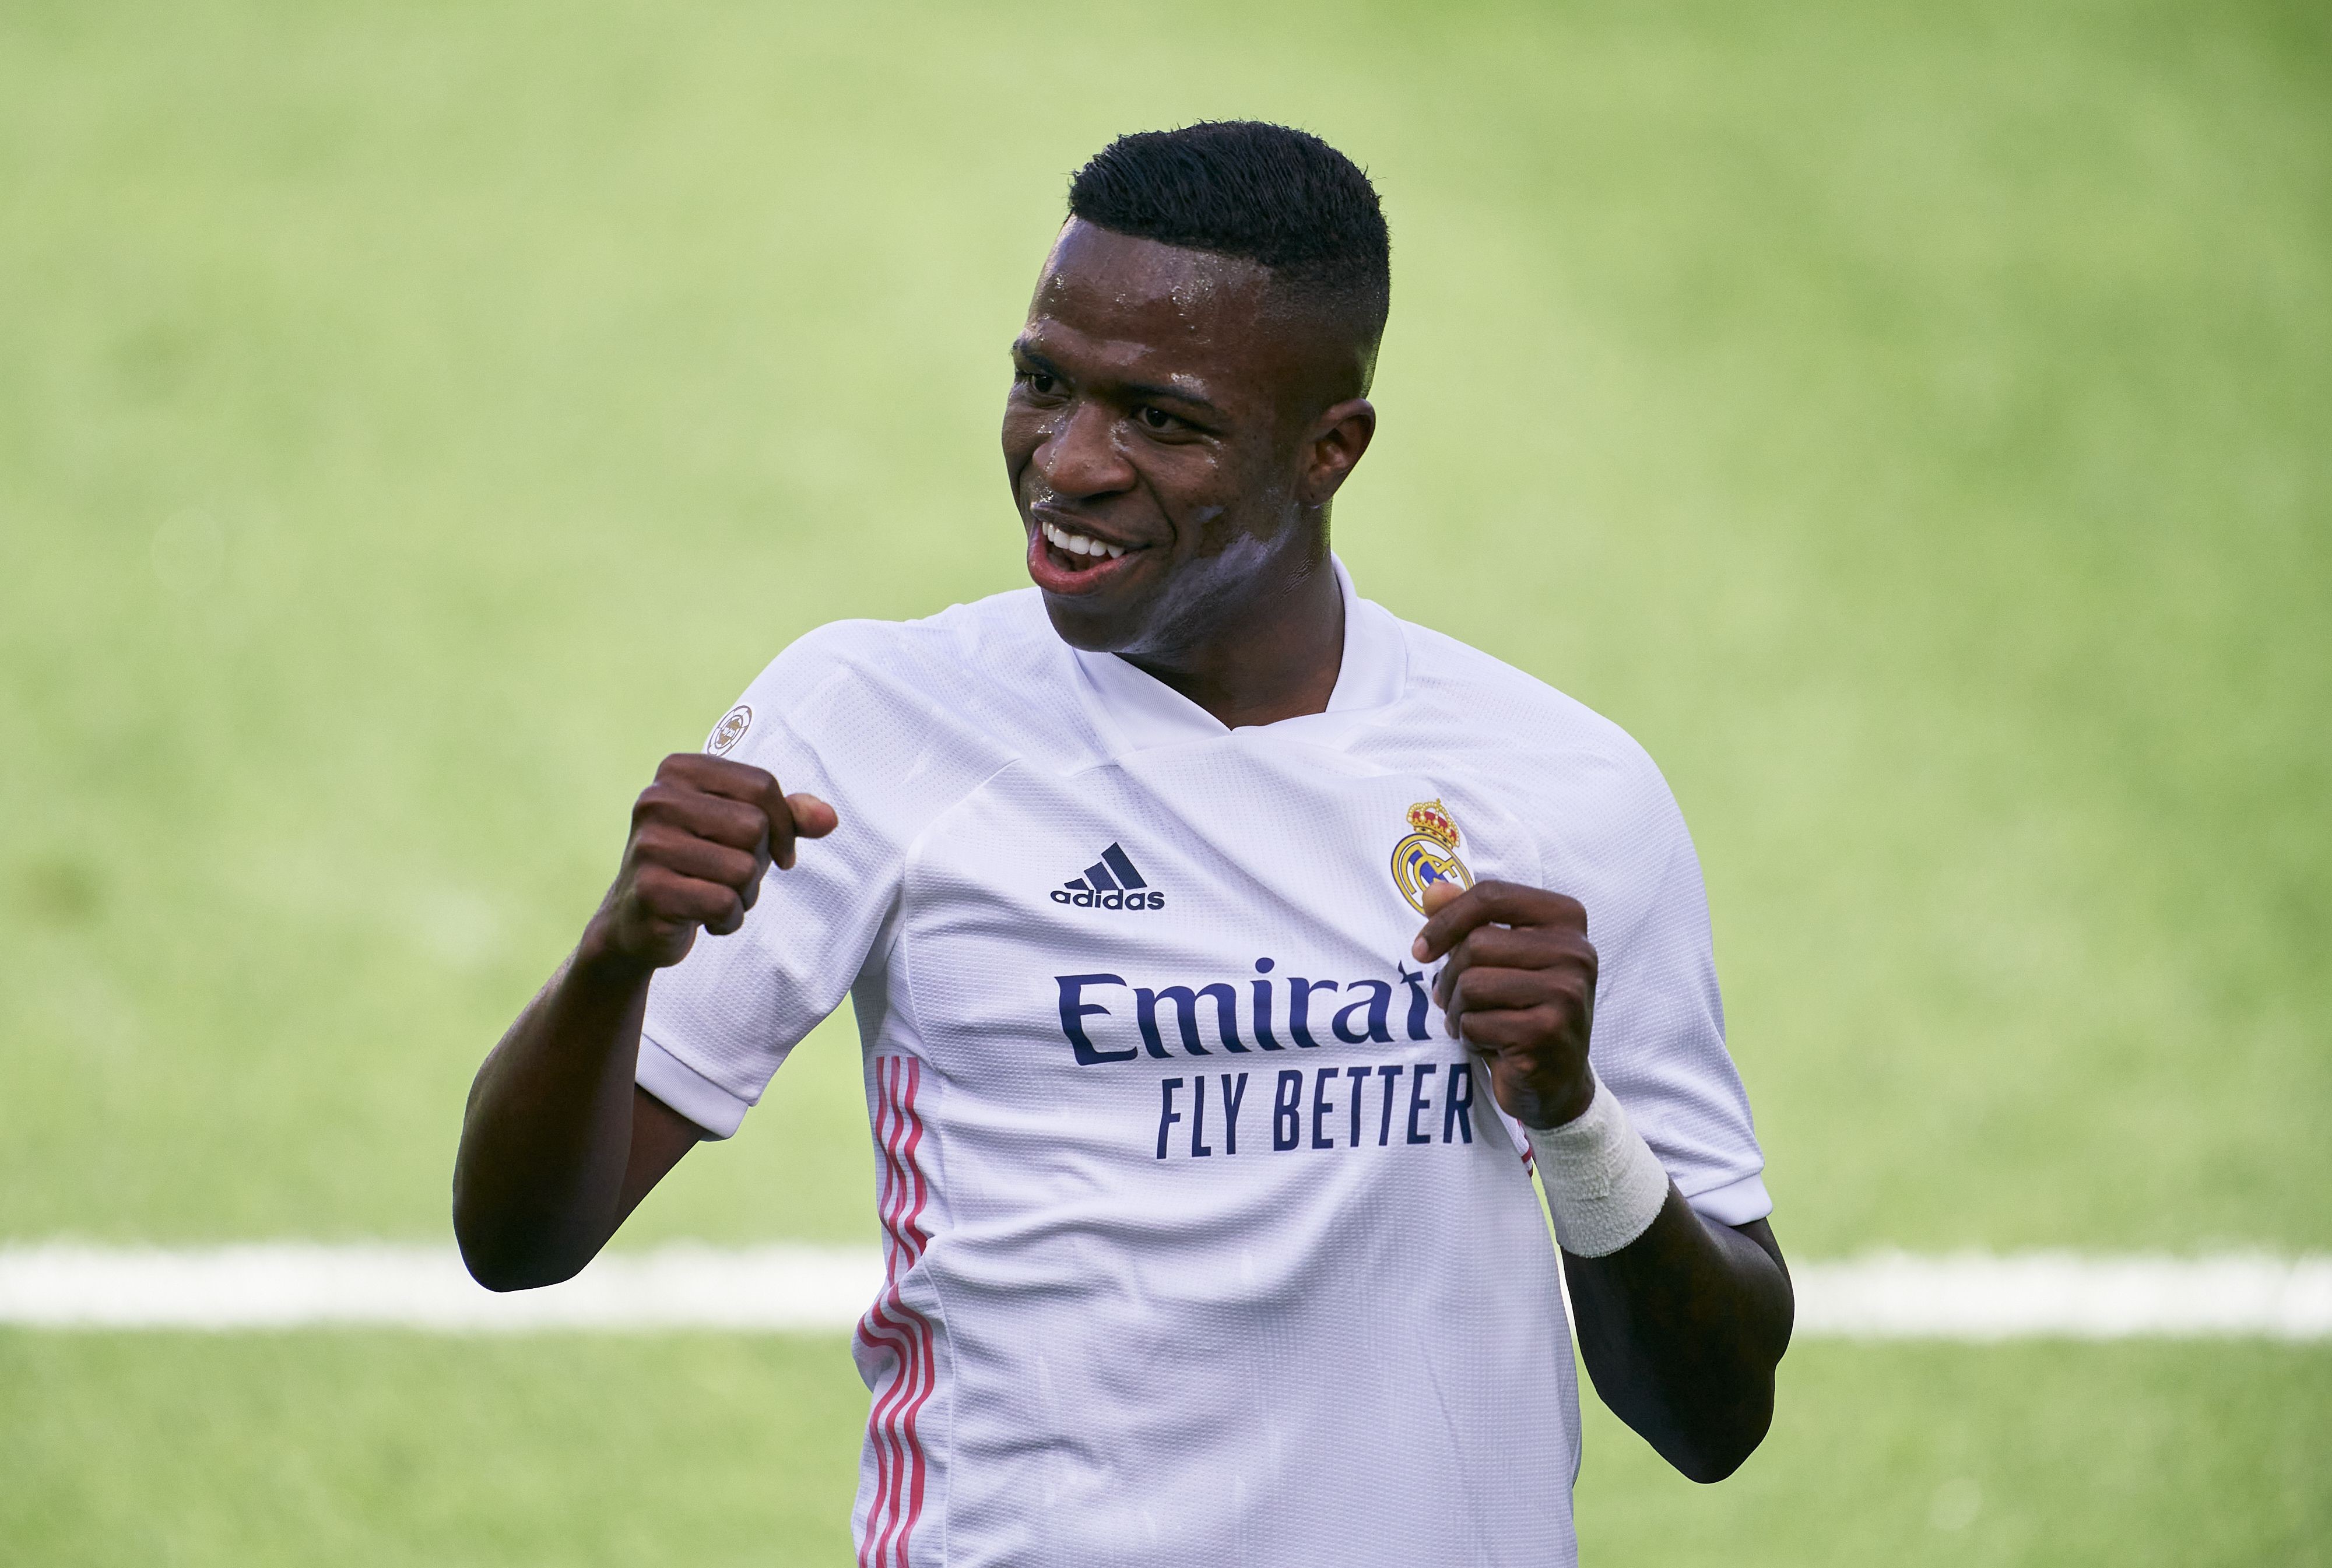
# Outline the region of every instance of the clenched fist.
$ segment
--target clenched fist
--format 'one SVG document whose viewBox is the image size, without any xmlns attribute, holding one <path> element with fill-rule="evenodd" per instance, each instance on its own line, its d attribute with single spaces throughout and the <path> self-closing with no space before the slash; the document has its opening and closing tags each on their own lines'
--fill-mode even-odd
<svg viewBox="0 0 2332 1568">
<path fill-rule="evenodd" d="M 1587 1064 L 1599 958 L 1587 937 L 1587 913 L 1574 898 L 1515 884 L 1487 880 L 1462 893 L 1446 882 L 1427 892 L 1428 919 L 1412 950 L 1420 962 L 1448 955 L 1435 989 L 1450 1032 L 1483 1060 L 1500 1106 L 1530 1128 L 1551 1129 L 1584 1113 L 1594 1093 Z"/>
<path fill-rule="evenodd" d="M 811 794 L 784 795 L 776 778 L 760 768 L 696 752 L 668 755 L 633 808 L 630 833 L 618 875 L 585 935 L 584 949 L 655 968 L 675 964 L 689 952 L 700 927 L 722 936 L 737 931 L 756 901 L 763 876 L 772 864 L 784 870 L 794 865 L 797 838 L 825 837 L 838 825 L 833 807 Z"/>
</svg>

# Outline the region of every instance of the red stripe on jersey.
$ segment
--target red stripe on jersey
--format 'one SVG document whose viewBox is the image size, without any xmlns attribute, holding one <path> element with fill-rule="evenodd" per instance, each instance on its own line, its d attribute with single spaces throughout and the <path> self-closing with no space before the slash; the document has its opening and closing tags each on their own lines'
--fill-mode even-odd
<svg viewBox="0 0 2332 1568">
<path fill-rule="evenodd" d="M 904 1518 L 897 1540 L 897 1568 L 908 1568 L 908 1542 L 923 1504 L 927 1466 L 918 1428 L 920 1413 L 937 1386 L 933 1331 L 928 1320 L 899 1300 L 894 1291 L 892 1303 L 909 1318 L 919 1360 L 919 1385 L 909 1398 L 900 1417 L 903 1439 L 912 1461 L 908 1473 Z M 919 1224 L 928 1201 L 928 1187 L 916 1157 L 924 1131 L 914 1104 L 920 1085 L 920 1061 L 909 1057 L 905 1063 L 906 1085 L 903 1103 L 908 1123 L 908 1133 L 901 1153 L 911 1180 L 913 1199 L 902 1228 L 912 1251 L 912 1261 L 920 1259 L 929 1238 Z"/>
<path fill-rule="evenodd" d="M 894 1362 L 894 1381 L 877 1398 L 870 1412 L 868 1434 L 877 1467 L 877 1487 L 865 1523 L 858 1552 L 859 1568 L 875 1568 L 876 1557 L 870 1554 L 892 1496 L 902 1458 L 884 1420 L 905 1372 L 908 1346 L 883 1310 L 883 1303 L 894 1286 L 898 1269 L 896 1238 L 897 1209 L 904 1194 L 895 1176 L 894 1144 L 902 1121 L 895 1104 L 895 1057 L 876 1059 L 878 1097 L 875 1108 L 875 1143 L 884 1157 L 879 1170 L 878 1208 L 885 1233 L 885 1286 L 859 1324 L 859 1338 L 870 1348 L 889 1352 Z"/>
<path fill-rule="evenodd" d="M 914 1104 L 920 1084 L 920 1062 L 912 1057 L 890 1056 L 877 1059 L 876 1141 L 884 1155 L 880 1210 L 886 1238 L 886 1284 L 858 1328 L 862 1342 L 892 1354 L 894 1374 L 870 1412 L 869 1435 L 877 1463 L 877 1487 L 857 1556 L 861 1568 L 908 1568 L 910 1539 L 922 1506 L 927 1468 L 917 1420 L 936 1384 L 932 1330 L 928 1319 L 903 1303 L 897 1285 L 901 1272 L 919 1260 L 928 1238 L 920 1223 L 930 1192 L 916 1158 L 923 1130 Z"/>
</svg>

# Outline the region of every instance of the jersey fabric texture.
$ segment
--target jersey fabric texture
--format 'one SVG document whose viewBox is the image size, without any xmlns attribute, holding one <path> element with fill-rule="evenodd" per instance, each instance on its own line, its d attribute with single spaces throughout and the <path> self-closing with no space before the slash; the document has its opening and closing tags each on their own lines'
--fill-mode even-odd
<svg viewBox="0 0 2332 1568">
<path fill-rule="evenodd" d="M 1578 1396 L 1555 1257 L 1518 1134 L 1441 1020 L 1410 946 L 1422 920 L 1401 877 L 1506 878 L 1577 896 L 1601 957 L 1591 1060 L 1687 1198 L 1716 1220 L 1741 1224 L 1770 1209 L 1744 1092 L 1726 1052 L 1699 862 L 1665 780 L 1621 730 L 1534 679 L 1358 598 L 1339 562 L 1346 610 L 1343 664 L 1326 712 L 1234 731 L 1123 660 L 1066 647 L 1029 588 L 907 623 L 838 622 L 802 638 L 763 672 L 709 744 L 835 804 L 841 826 L 769 878 L 741 930 L 697 945 L 652 984 L 637 1077 L 645 1089 L 716 1134 L 731 1133 L 798 1041 L 850 993 L 861 1035 L 888 1268 L 853 1347 L 873 1397 L 854 1518 L 861 1563 L 887 1568 L 1144 1564 L 1560 1564 L 1572 1563 Z"/>
</svg>

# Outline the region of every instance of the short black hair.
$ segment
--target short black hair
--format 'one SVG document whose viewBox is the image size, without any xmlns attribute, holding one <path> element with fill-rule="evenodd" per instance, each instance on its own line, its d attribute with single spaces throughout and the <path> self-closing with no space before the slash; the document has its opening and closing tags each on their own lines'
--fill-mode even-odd
<svg viewBox="0 0 2332 1568">
<path fill-rule="evenodd" d="M 1115 233 L 1252 261 L 1271 270 L 1275 282 L 1309 296 L 1346 320 L 1371 347 L 1382 332 L 1390 295 L 1390 236 L 1377 192 L 1362 169 L 1321 139 L 1294 128 L 1254 120 L 1200 121 L 1177 129 L 1129 134 L 1113 140 L 1074 176 L 1068 194 L 1071 215 Z"/>
</svg>

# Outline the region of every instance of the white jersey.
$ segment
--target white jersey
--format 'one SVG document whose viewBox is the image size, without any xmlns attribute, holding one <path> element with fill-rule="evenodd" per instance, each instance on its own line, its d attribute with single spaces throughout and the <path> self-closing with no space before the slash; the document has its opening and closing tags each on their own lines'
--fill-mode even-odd
<svg viewBox="0 0 2332 1568">
<path fill-rule="evenodd" d="M 1682 818 L 1652 761 L 1618 728 L 1531 677 L 1357 598 L 1338 564 L 1347 606 L 1343 667 L 1326 712 L 1234 731 L 1125 662 L 1064 645 L 1029 588 L 910 623 L 836 623 L 795 643 L 755 682 L 708 744 L 834 803 L 842 825 L 769 880 L 741 932 L 700 942 L 651 988 L 637 1077 L 645 1089 L 718 1135 L 732 1132 L 794 1046 L 850 991 L 862 1036 L 888 1276 L 854 1344 L 873 1398 L 854 1519 L 861 1563 L 887 1568 L 1137 1564 L 1563 1564 L 1576 1559 L 1570 1501 L 1579 1440 L 1576 1383 L 1555 1256 L 1516 1131 L 1442 1022 L 1410 953 L 1426 885 L 1496 877 L 1568 893 L 1584 904 L 1601 961 L 1591 1059 L 1687 1198 L 1714 1219 L 1740 1224 L 1769 1211 L 1746 1098 L 1725 1050 L 1701 873 Z"/>
</svg>

